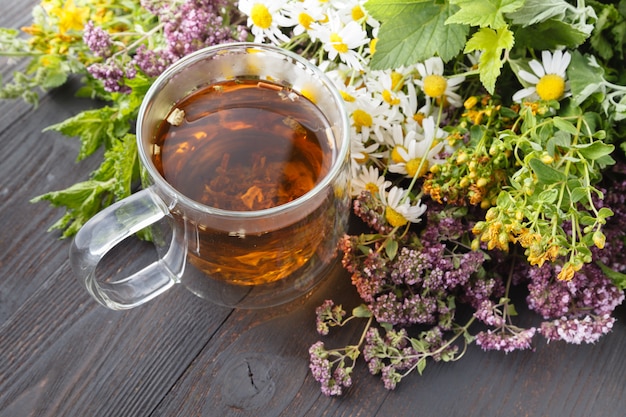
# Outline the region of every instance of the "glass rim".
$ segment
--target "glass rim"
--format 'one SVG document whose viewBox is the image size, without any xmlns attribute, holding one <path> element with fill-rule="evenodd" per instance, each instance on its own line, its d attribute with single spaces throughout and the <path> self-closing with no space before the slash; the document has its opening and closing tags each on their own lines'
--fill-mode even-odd
<svg viewBox="0 0 626 417">
<path fill-rule="evenodd" d="M 254 218 L 270 216 L 293 210 L 305 204 L 326 189 L 340 175 L 347 160 L 350 146 L 350 128 L 348 116 L 342 97 L 335 85 L 321 69 L 298 54 L 273 45 L 264 44 L 253 42 L 233 42 L 204 48 L 185 56 L 174 63 L 158 76 L 148 90 L 139 108 L 136 126 L 136 137 L 139 155 L 141 163 L 158 189 L 165 190 L 169 196 L 174 199 L 174 204 L 180 203 L 202 213 L 234 218 Z M 183 194 L 169 183 L 156 168 L 144 145 L 142 135 L 142 128 L 144 116 L 149 110 L 149 103 L 169 81 L 172 77 L 195 63 L 226 50 L 240 50 L 244 52 L 249 49 L 259 49 L 283 56 L 299 63 L 318 77 L 322 84 L 326 85 L 340 114 L 342 137 L 335 137 L 335 131 L 331 125 L 336 153 L 336 157 L 325 176 L 310 190 L 292 201 L 269 208 L 259 210 L 241 211 L 221 209 L 203 204 Z M 339 141 L 341 146 L 337 147 Z"/>
</svg>

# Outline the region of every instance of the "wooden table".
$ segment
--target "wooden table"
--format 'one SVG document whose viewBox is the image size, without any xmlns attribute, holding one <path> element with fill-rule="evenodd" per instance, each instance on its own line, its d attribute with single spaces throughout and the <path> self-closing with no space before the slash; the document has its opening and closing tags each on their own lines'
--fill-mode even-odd
<svg viewBox="0 0 626 417">
<path fill-rule="evenodd" d="M 30 198 L 50 190 L 61 189 L 85 178 L 100 162 L 99 156 L 77 164 L 78 141 L 41 130 L 95 104 L 73 97 L 76 86 L 71 84 L 43 95 L 38 110 L 19 102 L 0 102 L 0 212 L 0 417 L 53 416 L 106 417 L 173 416 L 455 416 L 626 416 L 626 310 L 620 306 L 614 331 L 594 345 L 577 346 L 539 342 L 535 352 L 485 353 L 473 345 L 461 361 L 450 364 L 428 364 L 423 376 L 410 375 L 393 391 L 386 391 L 378 377 L 370 376 L 363 361 L 355 370 L 354 385 L 340 399 L 323 397 L 308 368 L 308 347 L 320 338 L 315 331 L 314 308 L 330 297 L 350 309 L 360 303 L 347 275 L 340 267 L 312 295 L 281 307 L 257 311 L 234 310 L 212 305 L 178 286 L 146 305 L 124 312 L 110 311 L 94 302 L 73 276 L 68 263 L 68 242 L 45 230 L 63 213 L 43 203 L 29 204 Z M 0 27 L 18 27 L 28 24 L 32 0 L 21 2 L 0 0 Z M 150 245 L 136 242 L 125 250 L 130 268 L 151 256 Z M 329 347 L 339 347 L 356 340 L 359 327 L 323 338 Z M 0 70 L 5 77 L 13 69 L 1 59 Z"/>
</svg>

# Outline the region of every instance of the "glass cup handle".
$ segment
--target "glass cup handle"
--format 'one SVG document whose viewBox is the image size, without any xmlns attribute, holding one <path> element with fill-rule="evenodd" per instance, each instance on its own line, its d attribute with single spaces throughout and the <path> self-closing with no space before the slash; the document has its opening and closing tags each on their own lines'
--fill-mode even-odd
<svg viewBox="0 0 626 417">
<path fill-rule="evenodd" d="M 101 304 L 111 309 L 118 310 L 133 308 L 161 294 L 178 281 L 185 267 L 186 249 L 180 228 L 172 227 L 172 235 L 169 245 L 163 255 L 159 255 L 159 259 L 130 276 L 112 280 L 106 278 L 99 280 L 96 275 L 96 268 L 105 255 L 118 244 L 138 231 L 159 221 L 169 214 L 169 208 L 156 194 L 150 186 L 106 208 L 89 220 L 77 233 L 70 248 L 70 263 L 72 268 L 92 296 Z"/>
</svg>

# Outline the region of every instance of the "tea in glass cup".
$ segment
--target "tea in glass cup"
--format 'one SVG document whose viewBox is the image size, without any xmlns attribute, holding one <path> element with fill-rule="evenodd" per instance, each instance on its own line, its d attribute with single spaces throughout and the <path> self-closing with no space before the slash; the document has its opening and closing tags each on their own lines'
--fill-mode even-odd
<svg viewBox="0 0 626 417">
<path fill-rule="evenodd" d="M 137 137 L 145 189 L 107 209 L 89 222 L 76 236 L 71 252 L 72 264 L 96 299 L 110 308 L 129 308 L 147 301 L 176 283 L 181 283 L 197 295 L 223 305 L 252 308 L 280 304 L 308 292 L 322 279 L 334 262 L 338 240 L 346 230 L 349 209 L 348 176 L 349 125 L 341 97 L 333 85 L 316 66 L 296 55 L 276 47 L 247 43 L 239 43 L 207 48 L 180 60 L 160 76 L 145 97 L 138 116 Z M 127 236 L 146 226 L 152 227 L 159 260 L 129 278 L 117 279 L 95 277 L 95 269 L 100 257 Z"/>
</svg>

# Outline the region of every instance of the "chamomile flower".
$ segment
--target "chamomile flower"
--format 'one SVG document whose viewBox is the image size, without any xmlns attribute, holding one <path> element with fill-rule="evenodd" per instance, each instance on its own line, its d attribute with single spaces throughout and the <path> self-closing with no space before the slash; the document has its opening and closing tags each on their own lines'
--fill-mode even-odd
<svg viewBox="0 0 626 417">
<path fill-rule="evenodd" d="M 381 193 L 381 200 L 385 208 L 385 217 L 388 223 L 394 227 L 400 227 L 405 225 L 409 222 L 413 223 L 417 223 L 421 221 L 421 217 L 426 210 L 426 206 L 421 203 L 421 199 L 412 205 L 410 199 L 407 197 L 408 191 L 398 187 L 394 186 L 387 192 Z"/>
<path fill-rule="evenodd" d="M 306 32 L 310 34 L 311 41 L 317 41 L 310 33 L 313 23 L 321 21 L 325 19 L 326 15 L 321 3 L 317 0 L 305 0 L 303 1 L 289 1 L 285 6 L 285 15 L 288 21 L 287 27 L 293 27 L 293 35 L 297 36 Z"/>
<path fill-rule="evenodd" d="M 439 101 L 443 104 L 447 103 L 455 107 L 460 107 L 463 102 L 461 96 L 455 92 L 466 77 L 460 76 L 448 78 L 444 77 L 444 65 L 443 60 L 439 57 L 433 57 L 428 59 L 423 63 L 419 63 L 416 67 L 421 77 L 414 82 L 421 87 L 428 100 L 434 99 Z"/>
<path fill-rule="evenodd" d="M 282 33 L 281 28 L 289 25 L 289 19 L 283 15 L 283 9 L 285 5 L 285 0 L 240 0 L 238 8 L 241 12 L 248 16 L 247 24 L 255 38 L 255 42 L 262 42 L 267 39 L 276 44 L 290 41 L 289 37 Z"/>
<path fill-rule="evenodd" d="M 378 167 L 371 166 L 362 166 L 358 173 L 353 178 L 351 182 L 351 194 L 354 198 L 359 195 L 364 191 L 369 191 L 374 196 L 378 196 L 385 192 L 386 190 L 391 184 L 383 175 L 380 175 Z"/>
<path fill-rule="evenodd" d="M 359 23 L 352 21 L 344 25 L 338 16 L 334 14 L 328 14 L 328 23 L 320 24 L 314 23 L 310 32 L 312 37 L 321 41 L 324 49 L 328 54 L 329 60 L 334 60 L 338 57 L 343 62 L 353 69 L 359 71 L 363 70 L 363 59 L 356 50 L 369 42 L 368 36 Z"/>
<path fill-rule="evenodd" d="M 524 70 L 520 70 L 518 75 L 521 79 L 529 84 L 529 86 L 520 90 L 513 95 L 512 99 L 516 102 L 520 102 L 524 99 L 535 101 L 539 99 L 544 100 L 559 100 L 570 95 L 566 72 L 568 66 L 571 60 L 571 54 L 558 50 L 552 54 L 548 51 L 542 51 L 542 62 L 535 60 L 531 60 L 529 64 L 534 74 Z"/>
<path fill-rule="evenodd" d="M 404 114 L 411 113 L 411 109 L 414 109 L 417 105 L 417 101 L 414 84 L 405 82 L 409 76 L 407 71 L 402 68 L 394 70 L 374 71 L 369 72 L 366 82 L 368 90 L 374 94 L 379 95 L 388 106 L 393 107 L 399 107 Z"/>
<path fill-rule="evenodd" d="M 367 0 L 348 0 L 338 8 L 338 15 L 344 23 L 354 21 L 360 24 L 366 23 L 369 28 L 378 28 L 381 24 L 369 14 L 364 6 Z"/>
<path fill-rule="evenodd" d="M 362 166 L 371 160 L 382 159 L 385 153 L 379 150 L 381 144 L 375 140 L 370 140 L 369 130 L 365 130 L 358 134 L 353 127 L 351 137 L 351 146 L 350 153 L 352 170 L 354 173 L 358 173 Z"/>
<path fill-rule="evenodd" d="M 389 165 L 389 171 L 392 172 L 402 174 L 410 178 L 416 177 L 418 178 L 426 174 L 431 166 L 441 162 L 436 158 L 443 148 L 444 144 L 443 140 L 446 136 L 445 132 L 436 126 L 433 117 L 429 117 L 423 120 L 422 124 L 424 132 L 423 138 L 411 140 L 408 144 L 408 147 L 400 147 L 396 150 L 401 161 Z"/>
<path fill-rule="evenodd" d="M 359 98 L 356 102 L 346 106 L 349 112 L 352 125 L 359 133 L 366 130 L 374 134 L 378 141 L 383 142 L 385 137 L 382 131 L 391 129 L 393 125 L 397 125 L 403 120 L 401 114 L 398 109 L 392 108 L 382 105 L 382 99 L 372 97 L 368 94 Z"/>
</svg>

